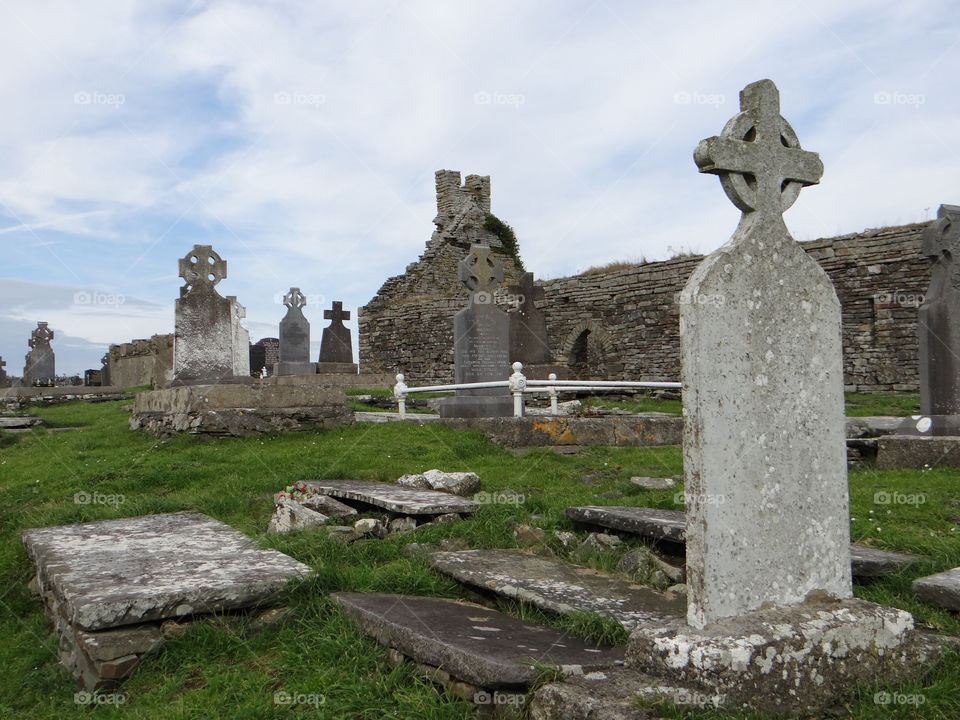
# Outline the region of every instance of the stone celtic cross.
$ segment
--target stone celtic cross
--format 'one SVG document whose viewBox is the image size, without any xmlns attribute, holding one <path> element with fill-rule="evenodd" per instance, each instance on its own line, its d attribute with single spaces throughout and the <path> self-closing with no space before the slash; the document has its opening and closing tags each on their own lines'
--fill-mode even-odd
<svg viewBox="0 0 960 720">
<path fill-rule="evenodd" d="M 48 323 L 44 322 L 38 321 L 38 327 L 32 331 L 31 336 L 28 342 L 29 347 L 35 348 L 39 345 L 49 344 L 50 340 L 52 340 L 54 336 L 54 332 L 48 328 Z"/>
<path fill-rule="evenodd" d="M 545 294 L 543 289 L 535 284 L 534 279 L 534 274 L 531 272 L 525 272 L 518 284 L 510 287 L 509 291 L 518 297 L 515 304 L 527 308 L 534 307 L 534 301 L 543 300 Z"/>
<path fill-rule="evenodd" d="M 773 82 L 765 79 L 746 86 L 740 93 L 740 112 L 728 121 L 721 134 L 701 141 L 693 156 L 700 172 L 719 175 L 724 191 L 736 207 L 745 214 L 780 215 L 794 203 L 803 187 L 818 183 L 824 169 L 817 153 L 802 150 L 796 134 L 790 125 L 780 114 L 779 91 Z"/>
<path fill-rule="evenodd" d="M 459 264 L 459 278 L 466 288 L 472 293 L 482 292 L 491 294 L 504 281 L 504 268 L 502 262 L 493 260 L 491 246 L 480 244 L 473 244 L 470 252 Z"/>
<path fill-rule="evenodd" d="M 335 323 L 342 324 L 342 321 L 351 319 L 351 311 L 343 311 L 342 306 L 342 301 L 334 301 L 332 304 L 332 309 L 324 311 L 324 319 L 331 320 Z"/>
<path fill-rule="evenodd" d="M 284 297 L 283 304 L 289 308 L 293 308 L 302 309 L 307 303 L 306 296 L 296 287 L 291 287 L 288 293 Z"/>
<path fill-rule="evenodd" d="M 179 276 L 185 280 L 187 292 L 199 286 L 212 288 L 227 276 L 227 263 L 213 250 L 211 245 L 194 245 L 192 251 L 179 260 Z"/>
<path fill-rule="evenodd" d="M 960 255 L 960 206 L 943 204 L 938 208 L 938 219 L 925 229 L 922 236 L 922 253 L 935 264 L 933 271 L 934 278 L 941 280 L 938 290 L 949 285 L 960 292 L 960 263 L 956 260 Z"/>
</svg>

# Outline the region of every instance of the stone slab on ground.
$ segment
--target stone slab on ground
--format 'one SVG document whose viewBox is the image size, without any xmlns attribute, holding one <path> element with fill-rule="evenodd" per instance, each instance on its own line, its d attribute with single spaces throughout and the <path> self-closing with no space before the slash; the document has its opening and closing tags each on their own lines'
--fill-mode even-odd
<svg viewBox="0 0 960 720">
<path fill-rule="evenodd" d="M 430 559 L 433 568 L 462 582 L 508 597 L 524 601 L 546 610 L 566 614 L 576 611 L 587 611 L 614 618 L 629 630 L 641 624 L 649 627 L 666 628 L 675 626 L 685 613 L 685 603 L 681 600 L 670 598 L 649 588 L 607 574 L 559 560 L 525 553 L 517 550 L 471 550 L 460 552 L 442 552 L 433 554 Z"/>
<path fill-rule="evenodd" d="M 947 571 L 917 579 L 913 583 L 912 588 L 914 593 L 922 600 L 955 612 L 960 612 L 960 566 Z"/>
<path fill-rule="evenodd" d="M 43 424 L 43 419 L 33 416 L 15 416 L 13 417 L 5 416 L 0 418 L 0 429 L 8 430 L 9 429 L 26 429 L 38 425 Z"/>
<path fill-rule="evenodd" d="M 356 422 L 362 422 L 375 423 L 379 424 L 393 422 L 405 422 L 419 424 L 434 423 L 442 421 L 440 416 L 435 414 L 421 413 L 407 413 L 405 417 L 401 418 L 397 412 L 355 411 L 354 416 Z"/>
<path fill-rule="evenodd" d="M 671 478 L 648 477 L 640 476 L 630 477 L 630 483 L 643 489 L 652 490 L 663 490 L 672 489 L 676 484 L 675 480 Z"/>
<path fill-rule="evenodd" d="M 275 599 L 289 579 L 310 575 L 311 568 L 275 550 L 262 550 L 247 536 L 221 522 L 200 513 L 182 512 L 25 530 L 21 536 L 28 555 L 37 568 L 40 590 L 53 593 L 66 620 L 76 629 L 97 630 L 167 618 L 255 606 Z"/>
<path fill-rule="evenodd" d="M 410 515 L 440 515 L 450 513 L 472 513 L 480 507 L 479 503 L 448 493 L 426 490 L 403 488 L 393 484 L 362 480 L 307 480 L 307 485 L 318 490 L 322 494 L 346 500 L 352 500 L 376 506 L 392 512 Z"/>
<path fill-rule="evenodd" d="M 941 466 L 952 467 L 960 467 L 960 436 L 919 436 L 892 435 L 879 438 L 877 445 L 877 469 L 921 469 L 926 466 L 935 467 Z"/>
<path fill-rule="evenodd" d="M 654 539 L 685 543 L 685 531 L 686 517 L 685 512 L 652 508 L 624 506 L 584 506 L 567 508 L 566 515 L 574 521 L 612 529 Z M 852 574 L 858 578 L 876 577 L 886 572 L 894 571 L 915 559 L 909 555 L 885 551 L 861 545 L 850 544 Z"/>
<path fill-rule="evenodd" d="M 332 597 L 365 633 L 421 663 L 441 668 L 453 677 L 484 688 L 523 688 L 532 683 L 540 673 L 535 663 L 555 666 L 566 672 L 578 675 L 623 664 L 623 649 L 592 644 L 571 636 L 567 633 L 520 620 L 475 604 L 447 599 L 386 594 L 334 593 Z"/>
<path fill-rule="evenodd" d="M 903 417 L 889 416 L 866 416 L 862 417 L 846 417 L 846 435 L 847 439 L 869 437 L 877 437 L 896 433 L 903 421 Z"/>
</svg>

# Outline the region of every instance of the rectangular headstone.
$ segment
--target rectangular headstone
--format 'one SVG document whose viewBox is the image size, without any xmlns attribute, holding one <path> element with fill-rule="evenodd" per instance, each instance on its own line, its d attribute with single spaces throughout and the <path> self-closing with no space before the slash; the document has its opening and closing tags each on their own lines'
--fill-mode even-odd
<svg viewBox="0 0 960 720">
<path fill-rule="evenodd" d="M 386 594 L 334 593 L 332 597 L 364 632 L 418 662 L 441 668 L 457 679 L 485 688 L 524 688 L 537 679 L 541 671 L 537 666 L 547 665 L 574 674 L 584 674 L 622 664 L 623 648 L 593 645 L 563 632 L 517 619 L 479 605 L 441 598 L 417 597 Z"/>
<path fill-rule="evenodd" d="M 437 515 L 451 513 L 471 513 L 480 508 L 479 503 L 465 498 L 442 492 L 405 488 L 392 484 L 361 480 L 308 480 L 305 484 L 316 489 L 322 494 L 342 499 L 356 501 L 383 508 L 391 512 L 409 515 Z"/>
<path fill-rule="evenodd" d="M 312 374 L 316 371 L 310 360 L 310 325 L 302 310 L 306 303 L 306 297 L 297 287 L 291 287 L 288 293 L 284 296 L 283 303 L 287 308 L 287 313 L 280 323 L 279 330 L 279 362 L 277 368 L 277 375 L 301 375 Z"/>
<path fill-rule="evenodd" d="M 309 576 L 313 569 L 277 551 L 258 548 L 249 537 L 219 521 L 199 513 L 182 512 L 25 530 L 21 537 L 29 557 L 36 567 L 41 588 L 54 592 L 69 623 L 76 629 L 96 630 L 175 617 L 249 607 L 275 600 L 290 579 Z"/>
</svg>

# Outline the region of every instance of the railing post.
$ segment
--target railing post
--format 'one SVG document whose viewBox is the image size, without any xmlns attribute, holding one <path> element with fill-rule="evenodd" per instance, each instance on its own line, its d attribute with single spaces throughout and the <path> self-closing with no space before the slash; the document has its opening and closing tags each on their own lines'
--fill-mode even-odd
<svg viewBox="0 0 960 720">
<path fill-rule="evenodd" d="M 397 383 L 394 387 L 393 391 L 398 403 L 398 413 L 401 420 L 405 419 L 406 413 L 405 401 L 408 388 L 404 381 L 405 381 L 405 377 L 402 373 L 396 375 L 396 379 Z"/>
<path fill-rule="evenodd" d="M 514 417 L 523 417 L 524 413 L 524 402 L 523 395 L 527 385 L 527 380 L 522 371 L 522 363 L 515 361 L 512 365 L 513 373 L 509 378 L 509 388 L 513 395 L 514 403 Z"/>
<path fill-rule="evenodd" d="M 551 415 L 559 415 L 558 404 L 558 396 L 559 392 L 556 386 L 551 386 L 548 390 L 550 401 Z M 554 381 L 558 379 L 556 373 L 550 373 L 548 376 L 548 380 Z"/>
</svg>

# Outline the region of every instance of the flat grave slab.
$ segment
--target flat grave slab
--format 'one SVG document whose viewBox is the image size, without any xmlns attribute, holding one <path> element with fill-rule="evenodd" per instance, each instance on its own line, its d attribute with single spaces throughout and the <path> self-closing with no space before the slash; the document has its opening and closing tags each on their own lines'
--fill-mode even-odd
<svg viewBox="0 0 960 720">
<path fill-rule="evenodd" d="M 685 531 L 686 517 L 684 512 L 652 508 L 621 506 L 585 506 L 567 508 L 566 515 L 574 521 L 591 524 L 654 539 L 685 543 Z M 871 578 L 897 569 L 913 561 L 913 556 L 891 552 L 851 543 L 851 566 L 854 577 Z"/>
<path fill-rule="evenodd" d="M 44 423 L 41 418 L 33 416 L 0 416 L 0 429 L 26 429 Z"/>
<path fill-rule="evenodd" d="M 441 552 L 431 555 L 431 564 L 434 569 L 465 583 L 508 597 L 530 603 L 540 608 L 564 614 L 580 611 L 587 611 L 614 618 L 630 631 L 639 625 L 667 628 L 672 627 L 683 618 L 686 606 L 682 599 L 672 599 L 649 588 L 587 568 L 554 559 L 529 554 L 515 550 L 472 550 L 459 552 Z"/>
<path fill-rule="evenodd" d="M 960 611 L 960 566 L 947 571 L 915 580 L 912 586 L 913 592 L 921 599 L 938 606 L 953 611 Z"/>
<path fill-rule="evenodd" d="M 290 579 L 310 575 L 311 568 L 277 551 L 260 549 L 249 537 L 219 521 L 199 513 L 181 512 L 25 530 L 21 536 L 28 555 L 37 568 L 39 587 L 53 593 L 67 622 L 76 629 L 96 630 L 182 616 L 250 607 L 272 600 Z"/>
<path fill-rule="evenodd" d="M 382 508 L 392 512 L 410 515 L 438 515 L 452 513 L 472 513 L 480 507 L 479 503 L 469 499 L 437 491 L 405 488 L 393 484 L 362 480 L 308 480 L 305 484 L 316 489 L 322 494 L 342 499 L 357 501 Z"/>
<path fill-rule="evenodd" d="M 623 648 L 595 645 L 554 629 L 523 621 L 478 605 L 447 599 L 386 594 L 334 593 L 332 597 L 364 632 L 418 662 L 441 668 L 452 676 L 483 688 L 523 688 L 532 683 L 540 673 L 534 663 L 552 665 L 568 673 L 578 675 L 623 664 Z"/>
</svg>

